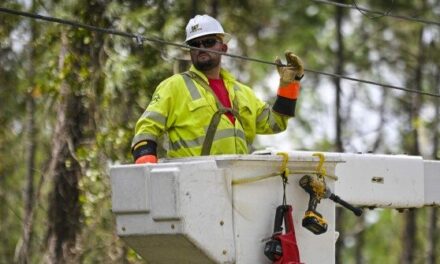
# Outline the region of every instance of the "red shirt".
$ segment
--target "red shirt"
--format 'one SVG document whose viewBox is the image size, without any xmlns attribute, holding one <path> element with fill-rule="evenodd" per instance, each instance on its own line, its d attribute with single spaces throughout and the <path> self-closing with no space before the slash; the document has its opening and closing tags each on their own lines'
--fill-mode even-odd
<svg viewBox="0 0 440 264">
<path fill-rule="evenodd" d="M 229 95 L 224 83 L 223 79 L 208 79 L 209 83 L 210 86 L 219 100 L 222 105 L 227 108 L 231 108 L 231 103 L 229 99 Z M 229 113 L 225 113 L 230 120 L 232 124 L 235 124 L 235 119 L 232 113 L 228 112 Z"/>
</svg>

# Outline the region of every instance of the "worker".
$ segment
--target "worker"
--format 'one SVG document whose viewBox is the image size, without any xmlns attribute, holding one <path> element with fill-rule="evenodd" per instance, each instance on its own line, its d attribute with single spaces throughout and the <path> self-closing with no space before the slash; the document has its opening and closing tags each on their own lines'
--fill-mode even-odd
<svg viewBox="0 0 440 264">
<path fill-rule="evenodd" d="M 274 134 L 286 130 L 288 118 L 295 116 L 295 107 L 300 88 L 300 81 L 304 73 L 303 64 L 297 56 L 290 52 L 286 52 L 287 65 L 282 65 L 280 59 L 276 57 L 277 68 L 280 75 L 280 82 L 276 99 L 273 107 L 257 98 L 251 88 L 237 81 L 233 75 L 221 66 L 221 54 L 198 50 L 189 49 L 192 65 L 187 72 L 175 74 L 161 82 L 156 89 L 148 106 L 137 122 L 135 128 L 135 135 L 132 142 L 132 153 L 136 163 L 157 163 L 156 149 L 158 140 L 164 133 L 168 133 L 169 145 L 166 155 L 170 158 L 210 155 L 233 154 L 247 154 L 256 134 Z M 197 15 L 187 23 L 185 42 L 188 46 L 207 49 L 225 53 L 228 49 L 227 43 L 231 38 L 230 34 L 224 32 L 222 25 L 215 19 L 207 15 Z"/>
</svg>

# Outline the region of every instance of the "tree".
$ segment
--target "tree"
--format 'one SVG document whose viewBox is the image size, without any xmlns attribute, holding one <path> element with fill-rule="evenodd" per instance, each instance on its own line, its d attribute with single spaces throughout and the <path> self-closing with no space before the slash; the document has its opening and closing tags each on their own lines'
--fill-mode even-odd
<svg viewBox="0 0 440 264">
<path fill-rule="evenodd" d="M 100 60 L 99 56 L 103 41 L 102 36 L 95 33 L 78 30 L 61 30 L 61 48 L 59 54 L 59 61 L 58 70 L 62 76 L 59 89 L 59 100 L 57 112 L 57 120 L 53 136 L 51 161 L 48 172 L 53 185 L 49 200 L 47 241 L 48 245 L 47 258 L 49 263 L 55 263 L 77 261 L 76 243 L 81 227 L 80 219 L 81 215 L 80 190 L 79 183 L 83 174 L 80 162 L 76 153 L 79 147 L 89 140 L 94 140 L 96 128 L 93 119 L 96 109 L 96 91 L 100 89 Z M 100 2 L 90 2 L 86 1 L 73 10 L 89 24 L 105 26 L 106 22 L 101 16 L 105 8 L 104 4 Z"/>
<path fill-rule="evenodd" d="M 29 263 L 30 259 L 29 259 L 31 247 L 31 243 L 33 234 L 32 225 L 33 225 L 34 205 L 35 192 L 34 189 L 34 171 L 36 159 L 36 146 L 37 142 L 35 120 L 36 103 L 34 98 L 35 94 L 34 69 L 33 63 L 36 58 L 35 50 L 33 47 L 33 39 L 36 34 L 36 25 L 35 21 L 29 21 L 31 38 L 29 42 L 28 61 L 28 69 L 27 69 L 29 81 L 29 87 L 26 96 L 26 114 L 27 118 L 26 123 L 26 185 L 24 193 L 24 207 L 25 209 L 23 223 L 23 230 L 21 246 L 18 251 L 18 263 Z M 32 0 L 31 7 L 31 11 L 35 13 L 35 2 Z"/>
<path fill-rule="evenodd" d="M 14 258 L 14 251 L 16 242 L 20 236 L 22 227 L 21 222 L 22 216 L 19 204 L 20 200 L 21 191 L 19 183 L 25 170 L 22 166 L 16 166 L 24 160 L 22 139 L 23 141 L 23 125 L 25 121 L 20 116 L 25 113 L 25 103 L 24 88 L 28 83 L 25 84 L 21 81 L 19 76 L 22 72 L 20 63 L 21 57 L 13 48 L 15 41 L 12 34 L 20 32 L 25 27 L 20 22 L 20 18 L 8 16 L 0 16 L 0 22 L 2 26 L 0 30 L 0 120 L 2 127 L 0 134 L 0 219 L 0 262 L 10 263 Z M 7 6 L 13 8 L 19 8 L 22 6 L 14 1 L 3 1 L 2 6 Z M 19 195 L 9 195 L 14 192 Z"/>
<path fill-rule="evenodd" d="M 342 32 L 343 12 L 343 8 L 337 6 L 335 11 L 336 35 L 337 49 L 335 61 L 336 61 L 336 66 L 335 73 L 340 75 L 344 75 L 344 45 Z M 336 103 L 335 104 L 335 125 L 336 129 L 335 150 L 338 152 L 344 152 L 344 147 L 342 141 L 342 128 L 344 123 L 342 118 L 341 99 L 341 80 L 338 78 L 334 78 L 335 92 Z M 336 251 L 335 253 L 336 263 L 343 263 L 341 250 L 342 252 L 343 242 L 345 238 L 344 231 L 344 213 L 343 208 L 338 207 L 336 210 L 336 221 L 337 225 L 336 227 L 339 233 L 339 237 L 336 243 Z"/>
</svg>

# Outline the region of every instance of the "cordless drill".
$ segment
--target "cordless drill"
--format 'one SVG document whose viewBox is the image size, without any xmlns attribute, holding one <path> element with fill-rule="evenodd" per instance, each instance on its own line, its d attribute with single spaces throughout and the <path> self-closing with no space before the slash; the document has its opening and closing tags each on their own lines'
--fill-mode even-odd
<svg viewBox="0 0 440 264">
<path fill-rule="evenodd" d="M 299 182 L 300 186 L 310 195 L 308 206 L 302 221 L 302 226 L 309 230 L 313 233 L 317 235 L 326 232 L 328 225 L 326 221 L 321 214 L 316 211 L 317 205 L 324 196 L 325 195 L 326 187 L 324 180 L 316 176 L 304 175 Z"/>
<path fill-rule="evenodd" d="M 328 226 L 326 221 L 321 214 L 316 211 L 317 204 L 319 203 L 322 198 L 328 198 L 350 210 L 357 216 L 362 215 L 362 210 L 353 206 L 340 198 L 340 197 L 332 193 L 328 187 L 327 187 L 323 177 L 304 175 L 299 182 L 300 185 L 310 196 L 308 207 L 302 222 L 303 226 L 315 234 L 321 234 L 326 232 Z"/>
</svg>

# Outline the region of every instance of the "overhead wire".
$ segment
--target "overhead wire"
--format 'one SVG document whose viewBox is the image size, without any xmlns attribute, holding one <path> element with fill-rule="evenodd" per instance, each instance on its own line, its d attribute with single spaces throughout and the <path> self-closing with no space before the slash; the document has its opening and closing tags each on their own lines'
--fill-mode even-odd
<svg viewBox="0 0 440 264">
<path fill-rule="evenodd" d="M 386 11 L 381 14 L 372 16 L 369 15 L 368 12 L 363 11 L 358 5 L 356 1 L 357 0 L 352 0 L 353 4 L 359 12 L 360 13 L 370 19 L 374 19 L 381 18 L 390 14 L 394 7 L 395 2 L 394 1 L 394 0 L 391 1 L 391 7 Z"/>
<path fill-rule="evenodd" d="M 361 12 L 365 12 L 378 15 L 385 17 L 390 17 L 398 19 L 411 21 L 416 22 L 433 25 L 440 26 L 440 22 L 425 19 L 421 18 L 412 17 L 408 16 L 398 15 L 391 14 L 390 11 L 385 11 L 385 12 L 366 9 L 366 8 L 359 7 L 357 4 L 353 5 L 341 3 L 333 2 L 335 1 L 321 0 L 311 0 L 314 2 L 318 3 L 331 5 L 346 8 L 356 9 Z"/>
<path fill-rule="evenodd" d="M 21 16 L 33 18 L 34 19 L 47 21 L 71 26 L 77 28 L 81 28 L 96 32 L 130 38 L 135 40 L 140 45 L 142 45 L 144 41 L 155 42 L 164 45 L 168 45 L 181 48 L 188 50 L 190 49 L 197 50 L 219 54 L 225 56 L 269 65 L 286 67 L 286 65 L 255 58 L 217 51 L 205 48 L 191 47 L 185 44 L 168 41 L 155 37 L 140 35 L 108 28 L 104 28 L 90 25 L 70 20 L 36 14 L 28 12 L 20 11 L 2 7 L 0 7 L 0 12 Z M 440 98 L 440 94 L 438 94 L 422 91 L 415 90 L 394 85 L 387 84 L 346 76 L 341 74 L 331 73 L 315 70 L 305 68 L 304 71 L 317 74 L 324 75 L 336 78 L 348 80 L 387 88 L 394 89 L 417 94 L 430 96 Z M 313 1 L 317 2 L 338 4 L 330 1 L 314 0 Z"/>
</svg>

